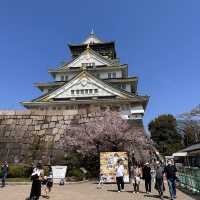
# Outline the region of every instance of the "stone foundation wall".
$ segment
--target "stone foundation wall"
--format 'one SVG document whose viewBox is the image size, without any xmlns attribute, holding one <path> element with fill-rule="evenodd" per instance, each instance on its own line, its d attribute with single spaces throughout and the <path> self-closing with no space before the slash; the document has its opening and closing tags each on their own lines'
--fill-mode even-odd
<svg viewBox="0 0 200 200">
<path fill-rule="evenodd" d="M 0 161 L 6 160 L 10 162 L 21 163 L 33 163 L 34 160 L 41 160 L 46 164 L 53 161 L 55 163 L 60 162 L 64 157 L 65 151 L 64 153 L 63 146 L 64 134 L 66 134 L 67 130 L 72 123 L 77 125 L 84 122 L 88 122 L 90 120 L 96 120 L 101 117 L 99 112 L 87 113 L 81 110 L 77 111 L 75 110 L 61 111 L 33 111 L 35 110 L 20 111 L 16 111 L 0 111 Z M 146 151 L 139 148 L 135 148 L 136 156 L 137 154 L 138 159 L 142 159 L 146 156 Z"/>
</svg>

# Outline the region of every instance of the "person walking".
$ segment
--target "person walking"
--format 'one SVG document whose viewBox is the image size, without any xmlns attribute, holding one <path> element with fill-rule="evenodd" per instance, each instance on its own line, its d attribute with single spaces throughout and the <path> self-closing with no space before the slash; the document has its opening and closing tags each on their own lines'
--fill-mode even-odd
<svg viewBox="0 0 200 200">
<path fill-rule="evenodd" d="M 157 165 L 155 171 L 155 188 L 158 192 L 161 200 L 163 200 L 163 196 L 164 186 L 163 178 L 164 170 L 159 161 L 157 161 Z"/>
<path fill-rule="evenodd" d="M 132 180 L 134 189 L 133 193 L 139 193 L 139 187 L 142 173 L 141 170 L 142 169 L 138 166 L 132 166 L 131 169 Z"/>
<path fill-rule="evenodd" d="M 28 199 L 33 200 L 38 200 L 41 195 L 41 182 L 43 178 L 44 174 L 44 171 L 43 171 L 41 163 L 38 163 L 36 167 L 36 169 L 35 167 L 31 176 L 32 181 L 32 185 L 31 189 L 30 198 Z"/>
<path fill-rule="evenodd" d="M 118 192 L 124 191 L 124 173 L 125 169 L 124 171 L 123 161 L 121 159 L 117 161 L 116 176 L 116 181 L 118 189 Z"/>
<path fill-rule="evenodd" d="M 151 168 L 148 162 L 147 162 L 144 167 L 143 170 L 143 177 L 145 181 L 145 185 L 146 193 L 151 193 Z"/>
<path fill-rule="evenodd" d="M 8 166 L 7 161 L 3 161 L 5 162 L 2 162 L 1 167 L 2 176 L 1 177 L 2 181 L 1 179 L 2 182 L 1 187 L 5 187 L 5 183 L 8 173 Z"/>
<path fill-rule="evenodd" d="M 170 192 L 171 200 L 172 200 L 176 198 L 176 184 L 175 186 L 176 174 L 177 170 L 172 160 L 168 160 L 167 162 L 167 166 L 164 168 L 164 172 L 167 179 L 169 191 Z"/>
<path fill-rule="evenodd" d="M 4 161 L 4 162 L 1 167 L 2 175 L 2 186 L 0 187 L 5 187 L 5 184 L 8 173 L 8 165 L 7 161 Z"/>
</svg>

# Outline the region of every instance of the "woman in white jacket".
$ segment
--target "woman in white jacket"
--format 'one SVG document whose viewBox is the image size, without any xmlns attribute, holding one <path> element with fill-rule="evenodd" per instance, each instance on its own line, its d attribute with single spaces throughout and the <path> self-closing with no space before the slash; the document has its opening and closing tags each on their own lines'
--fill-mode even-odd
<svg viewBox="0 0 200 200">
<path fill-rule="evenodd" d="M 117 164 L 116 173 L 116 181 L 118 189 L 118 192 L 124 191 L 124 171 L 125 171 L 124 169 L 123 162 L 122 160 L 118 160 Z"/>
</svg>

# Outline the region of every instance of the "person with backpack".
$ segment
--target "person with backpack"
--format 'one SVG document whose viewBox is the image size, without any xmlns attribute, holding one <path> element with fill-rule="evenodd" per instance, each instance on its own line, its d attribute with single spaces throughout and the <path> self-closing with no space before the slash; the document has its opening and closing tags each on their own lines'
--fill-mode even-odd
<svg viewBox="0 0 200 200">
<path fill-rule="evenodd" d="M 165 190 L 164 188 L 164 184 L 163 180 L 164 170 L 159 161 L 156 162 L 157 165 L 155 169 L 155 189 L 158 191 L 160 199 L 163 200 L 163 191 Z"/>
</svg>

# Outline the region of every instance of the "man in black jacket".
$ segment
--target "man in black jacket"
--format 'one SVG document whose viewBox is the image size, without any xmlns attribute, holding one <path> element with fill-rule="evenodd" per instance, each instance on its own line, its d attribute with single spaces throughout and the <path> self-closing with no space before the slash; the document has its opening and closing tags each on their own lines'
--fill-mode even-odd
<svg viewBox="0 0 200 200">
<path fill-rule="evenodd" d="M 146 193 L 151 193 L 151 167 L 150 167 L 148 162 L 147 162 L 144 167 L 143 170 L 143 177 L 145 181 L 145 185 Z"/>
<path fill-rule="evenodd" d="M 172 160 L 168 160 L 167 162 L 167 166 L 165 167 L 164 172 L 166 176 L 168 183 L 169 190 L 171 198 L 171 200 L 175 199 L 176 197 L 176 184 L 175 186 L 176 174 L 177 170 Z"/>
</svg>

